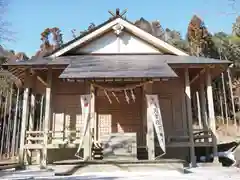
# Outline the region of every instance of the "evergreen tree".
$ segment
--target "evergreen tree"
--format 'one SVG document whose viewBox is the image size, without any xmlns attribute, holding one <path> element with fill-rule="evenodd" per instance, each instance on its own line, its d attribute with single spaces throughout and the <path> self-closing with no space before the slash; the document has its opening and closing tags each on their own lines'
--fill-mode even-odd
<svg viewBox="0 0 240 180">
<path fill-rule="evenodd" d="M 236 36 L 240 37 L 240 17 L 239 15 L 236 19 L 235 23 L 233 23 L 232 32 L 234 36 Z"/>
<path fill-rule="evenodd" d="M 199 56 L 211 57 L 218 58 L 218 53 L 213 41 L 212 40 L 212 36 L 208 31 L 204 23 L 198 16 L 194 15 L 191 20 L 188 27 L 187 33 L 187 37 L 189 44 L 189 51 L 190 55 Z"/>
</svg>

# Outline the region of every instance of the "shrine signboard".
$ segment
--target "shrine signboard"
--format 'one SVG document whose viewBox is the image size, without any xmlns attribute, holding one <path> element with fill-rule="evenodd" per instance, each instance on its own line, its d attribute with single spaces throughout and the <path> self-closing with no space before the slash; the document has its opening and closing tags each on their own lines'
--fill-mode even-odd
<svg viewBox="0 0 240 180">
<path fill-rule="evenodd" d="M 166 150 L 165 141 L 164 129 L 162 119 L 159 103 L 158 95 L 146 95 L 147 103 L 147 109 L 150 116 L 153 122 L 154 126 L 157 136 L 160 147 L 165 154 Z"/>
</svg>

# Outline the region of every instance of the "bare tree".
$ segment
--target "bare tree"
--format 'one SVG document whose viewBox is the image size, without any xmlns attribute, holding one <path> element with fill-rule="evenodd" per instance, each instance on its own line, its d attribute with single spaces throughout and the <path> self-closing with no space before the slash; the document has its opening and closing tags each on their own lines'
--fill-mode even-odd
<svg viewBox="0 0 240 180">
<path fill-rule="evenodd" d="M 7 8 L 9 4 L 10 0 L 0 0 L 0 43 L 1 45 L 3 41 L 9 41 L 13 40 L 13 36 L 12 38 L 13 33 L 14 32 L 10 31 L 10 24 L 5 18 L 5 14 L 7 10 Z"/>
</svg>

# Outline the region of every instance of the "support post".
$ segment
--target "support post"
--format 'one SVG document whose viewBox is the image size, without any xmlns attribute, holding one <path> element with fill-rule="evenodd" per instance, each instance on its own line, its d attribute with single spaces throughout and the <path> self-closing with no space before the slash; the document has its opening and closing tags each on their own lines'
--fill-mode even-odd
<svg viewBox="0 0 240 180">
<path fill-rule="evenodd" d="M 51 120 L 51 96 L 52 78 L 52 69 L 48 69 L 47 85 L 46 90 L 46 97 L 45 110 L 44 125 L 43 123 L 44 133 L 44 144 L 42 153 L 42 157 L 41 166 L 42 168 L 46 168 L 47 166 L 47 151 L 48 139 L 49 123 Z"/>
<path fill-rule="evenodd" d="M 189 73 L 188 69 L 185 69 L 184 73 L 185 79 L 185 87 L 186 101 L 187 111 L 188 127 L 189 133 L 190 149 L 190 156 L 191 166 L 194 167 L 196 166 L 196 162 L 195 151 L 194 145 L 193 128 L 192 113 L 191 96 L 191 90 L 190 86 Z"/>
<path fill-rule="evenodd" d="M 210 71 L 210 69 L 207 69 L 206 74 L 207 91 L 208 108 L 209 120 L 209 125 L 213 134 L 213 141 L 212 139 L 213 143 L 213 150 L 214 158 L 217 154 L 217 136 L 216 131 L 215 116 L 214 107 L 213 98 L 212 85 L 212 81 Z"/>
<path fill-rule="evenodd" d="M 32 131 L 34 130 L 34 123 L 35 109 L 35 95 L 33 91 L 31 92 L 30 107 L 30 113 L 29 126 L 29 130 Z"/>
<path fill-rule="evenodd" d="M 17 150 L 16 144 L 17 146 L 16 142 L 17 126 L 17 120 L 19 119 L 17 119 L 19 111 L 18 113 L 19 106 L 18 108 L 19 104 L 19 97 L 20 91 L 18 87 L 17 91 L 16 100 L 15 109 L 14 120 L 13 131 L 12 140 L 11 155 L 14 156 L 15 154 L 16 148 Z"/>
<path fill-rule="evenodd" d="M 30 110 L 29 114 L 30 112 L 29 121 L 29 128 L 28 126 L 30 132 L 34 131 L 34 126 L 35 110 L 35 95 L 33 91 L 33 88 L 31 88 L 30 103 L 30 107 L 29 112 Z M 32 163 L 32 151 L 34 150 L 26 150 L 27 157 L 27 161 L 28 165 L 31 165 Z M 32 144 L 32 140 L 27 140 L 27 144 Z M 32 134 L 27 135 L 30 137 L 32 137 Z M 32 83 L 31 84 L 32 86 Z"/>
<path fill-rule="evenodd" d="M 92 132 L 92 136 L 93 134 L 94 138 L 93 137 L 94 141 L 97 141 L 97 126 L 95 110 L 95 89 L 93 85 L 91 85 L 90 89 L 91 97 L 91 101 L 90 105 L 91 104 L 90 108 L 91 108 L 90 110 L 91 116 Z"/>
<path fill-rule="evenodd" d="M 226 93 L 225 85 L 224 74 L 224 73 L 221 74 L 222 85 L 223 91 L 224 105 L 225 110 L 226 124 L 228 128 L 229 119 L 228 114 L 227 102 Z"/>
<path fill-rule="evenodd" d="M 221 87 L 221 85 L 218 86 L 218 91 L 220 104 L 221 118 L 221 122 L 223 126 L 224 124 L 224 120 L 223 105 L 223 95 Z"/>
<path fill-rule="evenodd" d="M 4 111 L 3 116 L 2 132 L 1 143 L 0 151 L 1 157 L 2 159 L 2 157 L 4 153 L 3 153 L 6 146 L 6 136 L 5 138 L 6 131 L 7 115 L 8 100 L 9 98 L 9 93 L 7 90 L 5 98 L 5 102 L 3 110 Z"/>
<path fill-rule="evenodd" d="M 205 89 L 204 84 L 205 83 L 201 82 L 200 87 L 200 98 L 201 114 L 202 118 L 203 126 L 204 129 L 208 129 L 208 118 L 206 106 L 206 100 Z"/>
<path fill-rule="evenodd" d="M 233 115 L 234 125 L 237 126 L 236 114 L 235 110 L 235 106 L 233 94 L 232 81 L 231 75 L 230 68 L 228 68 L 227 73 L 228 75 L 229 85 L 231 100 Z"/>
<path fill-rule="evenodd" d="M 43 100 L 44 102 L 44 96 L 42 93 L 41 97 L 40 108 L 40 114 L 39 121 L 37 126 L 38 126 L 37 130 L 39 131 L 43 131 L 44 129 L 43 125 L 44 121 L 44 114 L 43 116 L 44 112 L 44 108 L 43 104 L 44 106 Z M 42 154 L 41 150 L 37 150 L 36 161 L 37 164 L 41 164 L 41 152 Z"/>
<path fill-rule="evenodd" d="M 91 131 L 91 123 L 92 125 L 91 113 L 93 109 L 91 106 L 92 106 L 93 99 L 91 95 L 91 98 L 89 106 L 89 114 L 84 113 L 84 118 L 85 120 L 85 116 L 89 116 L 90 120 L 86 130 L 86 133 L 84 137 L 84 160 L 91 160 L 91 147 L 92 143 L 91 145 L 92 140 Z M 92 85 L 88 86 L 89 85 L 85 84 L 87 90 L 86 91 L 90 94 L 92 95 L 92 91 L 93 89 Z"/>
<path fill-rule="evenodd" d="M 199 93 L 200 92 L 196 91 L 196 95 L 197 107 L 198 121 L 199 127 L 201 130 L 203 127 L 202 119 L 201 114 L 201 109 L 200 102 Z"/>
<path fill-rule="evenodd" d="M 23 99 L 23 103 L 22 118 L 21 127 L 20 138 L 20 142 L 19 157 L 19 161 L 20 165 L 24 165 L 24 157 L 25 153 L 24 148 L 25 144 L 25 140 L 26 126 L 28 119 L 29 107 L 28 109 L 29 103 L 29 81 L 28 79 L 30 74 L 28 69 L 27 71 L 26 69 L 25 75 L 24 94 Z"/>
<path fill-rule="evenodd" d="M 201 115 L 202 119 L 203 127 L 204 130 L 208 130 L 209 129 L 208 120 L 208 116 L 206 106 L 207 105 L 206 98 L 205 87 L 204 83 L 207 81 L 204 80 L 200 82 L 200 99 Z M 205 153 L 209 161 L 210 156 L 209 153 L 210 152 L 208 146 L 205 151 Z M 209 138 L 204 138 L 204 142 L 209 142 Z M 204 135 L 208 135 L 208 132 L 205 132 Z"/>
<path fill-rule="evenodd" d="M 39 131 L 42 131 L 43 130 L 43 126 L 44 116 L 43 117 L 44 109 L 44 99 L 45 97 L 43 93 L 41 96 L 40 111 L 40 118 L 39 127 Z"/>
<path fill-rule="evenodd" d="M 147 143 L 148 159 L 149 160 L 155 160 L 155 150 L 154 133 L 154 125 L 152 120 L 151 119 L 150 113 L 148 108 L 144 109 L 146 110 L 145 112 L 145 116 L 147 123 L 147 133 L 146 137 Z M 144 94 L 151 94 L 152 92 L 152 84 L 148 84 L 144 85 Z M 145 104 L 147 108 L 146 96 L 145 97 Z"/>
<path fill-rule="evenodd" d="M 6 142 L 7 150 L 7 157 L 9 158 L 11 154 L 10 150 L 11 144 L 11 136 L 10 138 L 11 128 L 10 130 L 12 122 L 12 121 L 11 117 L 12 119 L 12 105 L 13 89 L 13 83 L 11 83 L 11 87 L 9 100 L 8 111 L 8 118 L 7 122 L 8 120 L 7 127 L 7 137 L 6 141 L 7 143 Z"/>
</svg>

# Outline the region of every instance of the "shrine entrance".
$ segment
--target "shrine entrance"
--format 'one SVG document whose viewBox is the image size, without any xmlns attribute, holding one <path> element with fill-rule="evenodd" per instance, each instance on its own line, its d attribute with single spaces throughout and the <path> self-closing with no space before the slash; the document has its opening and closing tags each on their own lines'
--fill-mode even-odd
<svg viewBox="0 0 240 180">
<path fill-rule="evenodd" d="M 97 136 L 100 141 L 102 136 L 112 133 L 130 133 L 134 132 L 137 136 L 137 144 L 142 144 L 142 134 L 143 128 L 142 113 L 141 115 L 142 109 L 142 88 L 140 87 L 133 90 L 135 92 L 120 92 L 108 93 L 107 96 L 103 89 L 98 89 L 96 95 L 96 111 L 98 115 L 97 120 Z"/>
<path fill-rule="evenodd" d="M 108 86 L 102 86 L 96 88 L 96 94 L 95 105 L 97 117 L 96 119 L 97 135 L 97 140 L 101 142 L 106 140 L 106 136 L 108 138 L 119 136 L 119 141 L 126 141 L 131 135 L 131 138 L 135 139 L 133 144 L 129 146 L 135 146 L 135 152 L 138 146 L 142 146 L 145 145 L 144 125 L 142 112 L 143 106 L 143 91 L 142 87 L 135 84 L 129 84 L 129 86 L 127 84 L 119 83 L 111 82 L 113 83 L 107 83 L 112 89 L 105 88 Z M 122 142 L 121 145 L 127 142 Z M 113 142 L 117 144 L 119 142 Z M 133 87 L 132 90 L 130 87 Z"/>
</svg>

